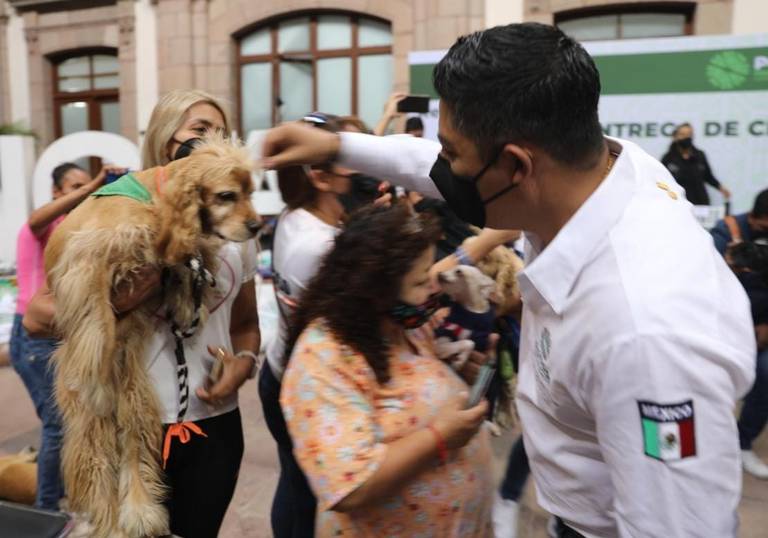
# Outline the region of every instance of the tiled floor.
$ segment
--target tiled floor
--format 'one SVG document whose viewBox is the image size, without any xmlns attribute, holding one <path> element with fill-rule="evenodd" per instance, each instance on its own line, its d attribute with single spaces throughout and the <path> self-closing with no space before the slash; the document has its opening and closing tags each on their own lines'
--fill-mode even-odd
<svg viewBox="0 0 768 538">
<path fill-rule="evenodd" d="M 220 535 L 223 538 L 270 538 L 269 513 L 271 500 L 277 477 L 277 461 L 273 442 L 264 423 L 258 398 L 255 381 L 251 381 L 241 389 L 241 410 L 244 422 L 246 449 L 237 490 Z M 0 454 L 13 453 L 28 445 L 38 445 L 39 425 L 30 401 L 19 379 L 11 368 L 0 368 Z M 768 481 L 760 481 L 745 475 L 743 496 L 740 508 L 742 523 L 741 538 L 765 538 L 768 534 Z M 536 506 L 533 488 L 529 482 L 520 521 L 520 538 L 545 538 L 546 513 Z M 509 447 L 515 434 L 509 433 L 494 442 L 495 455 L 494 462 L 499 476 L 503 472 Z M 768 460 L 768 435 L 763 434 L 755 449 Z"/>
</svg>

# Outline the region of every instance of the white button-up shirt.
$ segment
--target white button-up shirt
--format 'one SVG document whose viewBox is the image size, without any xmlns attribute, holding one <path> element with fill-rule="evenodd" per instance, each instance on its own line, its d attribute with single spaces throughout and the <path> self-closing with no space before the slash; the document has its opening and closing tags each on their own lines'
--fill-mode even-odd
<svg viewBox="0 0 768 538">
<path fill-rule="evenodd" d="M 536 237 L 528 237 L 526 268 L 519 278 L 524 303 L 517 402 L 526 446 L 541 505 L 587 537 L 736 537 L 741 483 L 740 452 L 733 408 L 753 383 L 755 368 L 755 341 L 747 296 L 712 244 L 711 236 L 697 223 L 681 191 L 664 167 L 634 144 L 623 141 L 609 141 L 615 151 L 622 151 L 609 175 L 544 250 L 538 251 Z"/>
<path fill-rule="evenodd" d="M 740 449 L 733 410 L 736 402 L 749 390 L 755 375 L 755 340 L 747 295 L 713 246 L 712 238 L 693 217 L 691 207 L 667 170 L 632 142 L 610 139 L 611 150 L 620 154 L 608 176 L 545 249 L 528 233 L 526 268 L 519 278 L 524 303 L 517 403 L 540 505 L 589 538 L 734 537 L 737 531 L 737 508 L 741 490 Z M 441 146 L 431 141 L 344 133 L 339 161 L 344 165 L 436 197 L 441 197 L 427 176 Z"/>
</svg>

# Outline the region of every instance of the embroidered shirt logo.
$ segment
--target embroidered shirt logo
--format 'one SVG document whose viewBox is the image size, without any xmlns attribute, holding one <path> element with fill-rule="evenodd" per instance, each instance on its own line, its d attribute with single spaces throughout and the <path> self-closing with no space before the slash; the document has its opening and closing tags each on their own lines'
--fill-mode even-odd
<svg viewBox="0 0 768 538">
<path fill-rule="evenodd" d="M 550 382 L 550 373 L 547 365 L 551 347 L 551 337 L 548 329 L 544 328 L 538 341 L 535 346 L 536 372 L 540 380 L 541 380 L 547 384 Z"/>
<path fill-rule="evenodd" d="M 646 455 L 664 462 L 679 460 L 696 455 L 694 413 L 693 402 L 691 400 L 675 404 L 661 404 L 645 401 L 637 401 L 640 414 L 643 434 L 644 450 Z"/>
</svg>

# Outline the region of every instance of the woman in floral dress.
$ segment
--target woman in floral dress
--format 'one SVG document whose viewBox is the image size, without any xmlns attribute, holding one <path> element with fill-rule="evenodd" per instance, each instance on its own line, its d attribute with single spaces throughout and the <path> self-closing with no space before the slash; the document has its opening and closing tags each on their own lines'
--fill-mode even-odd
<svg viewBox="0 0 768 538">
<path fill-rule="evenodd" d="M 480 429 L 487 407 L 486 401 L 466 410 L 468 385 L 434 354 L 431 331 L 424 324 L 440 304 L 429 274 L 440 229 L 433 221 L 413 215 L 403 206 L 389 208 L 369 208 L 355 215 L 341 234 L 305 293 L 293 321 L 286 349 L 292 349 L 283 382 L 281 402 L 299 464 L 305 472 L 318 499 L 317 536 L 418 537 L 491 536 L 490 510 L 493 491 L 488 433 Z"/>
</svg>

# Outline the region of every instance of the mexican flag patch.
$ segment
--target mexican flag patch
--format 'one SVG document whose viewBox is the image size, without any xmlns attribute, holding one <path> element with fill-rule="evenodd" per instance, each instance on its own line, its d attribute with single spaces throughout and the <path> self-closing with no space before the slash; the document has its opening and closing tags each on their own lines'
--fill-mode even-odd
<svg viewBox="0 0 768 538">
<path fill-rule="evenodd" d="M 646 401 L 637 401 L 641 418 L 645 455 L 663 461 L 673 461 L 696 455 L 695 431 L 693 402 L 691 400 L 675 404 L 662 404 Z"/>
</svg>

